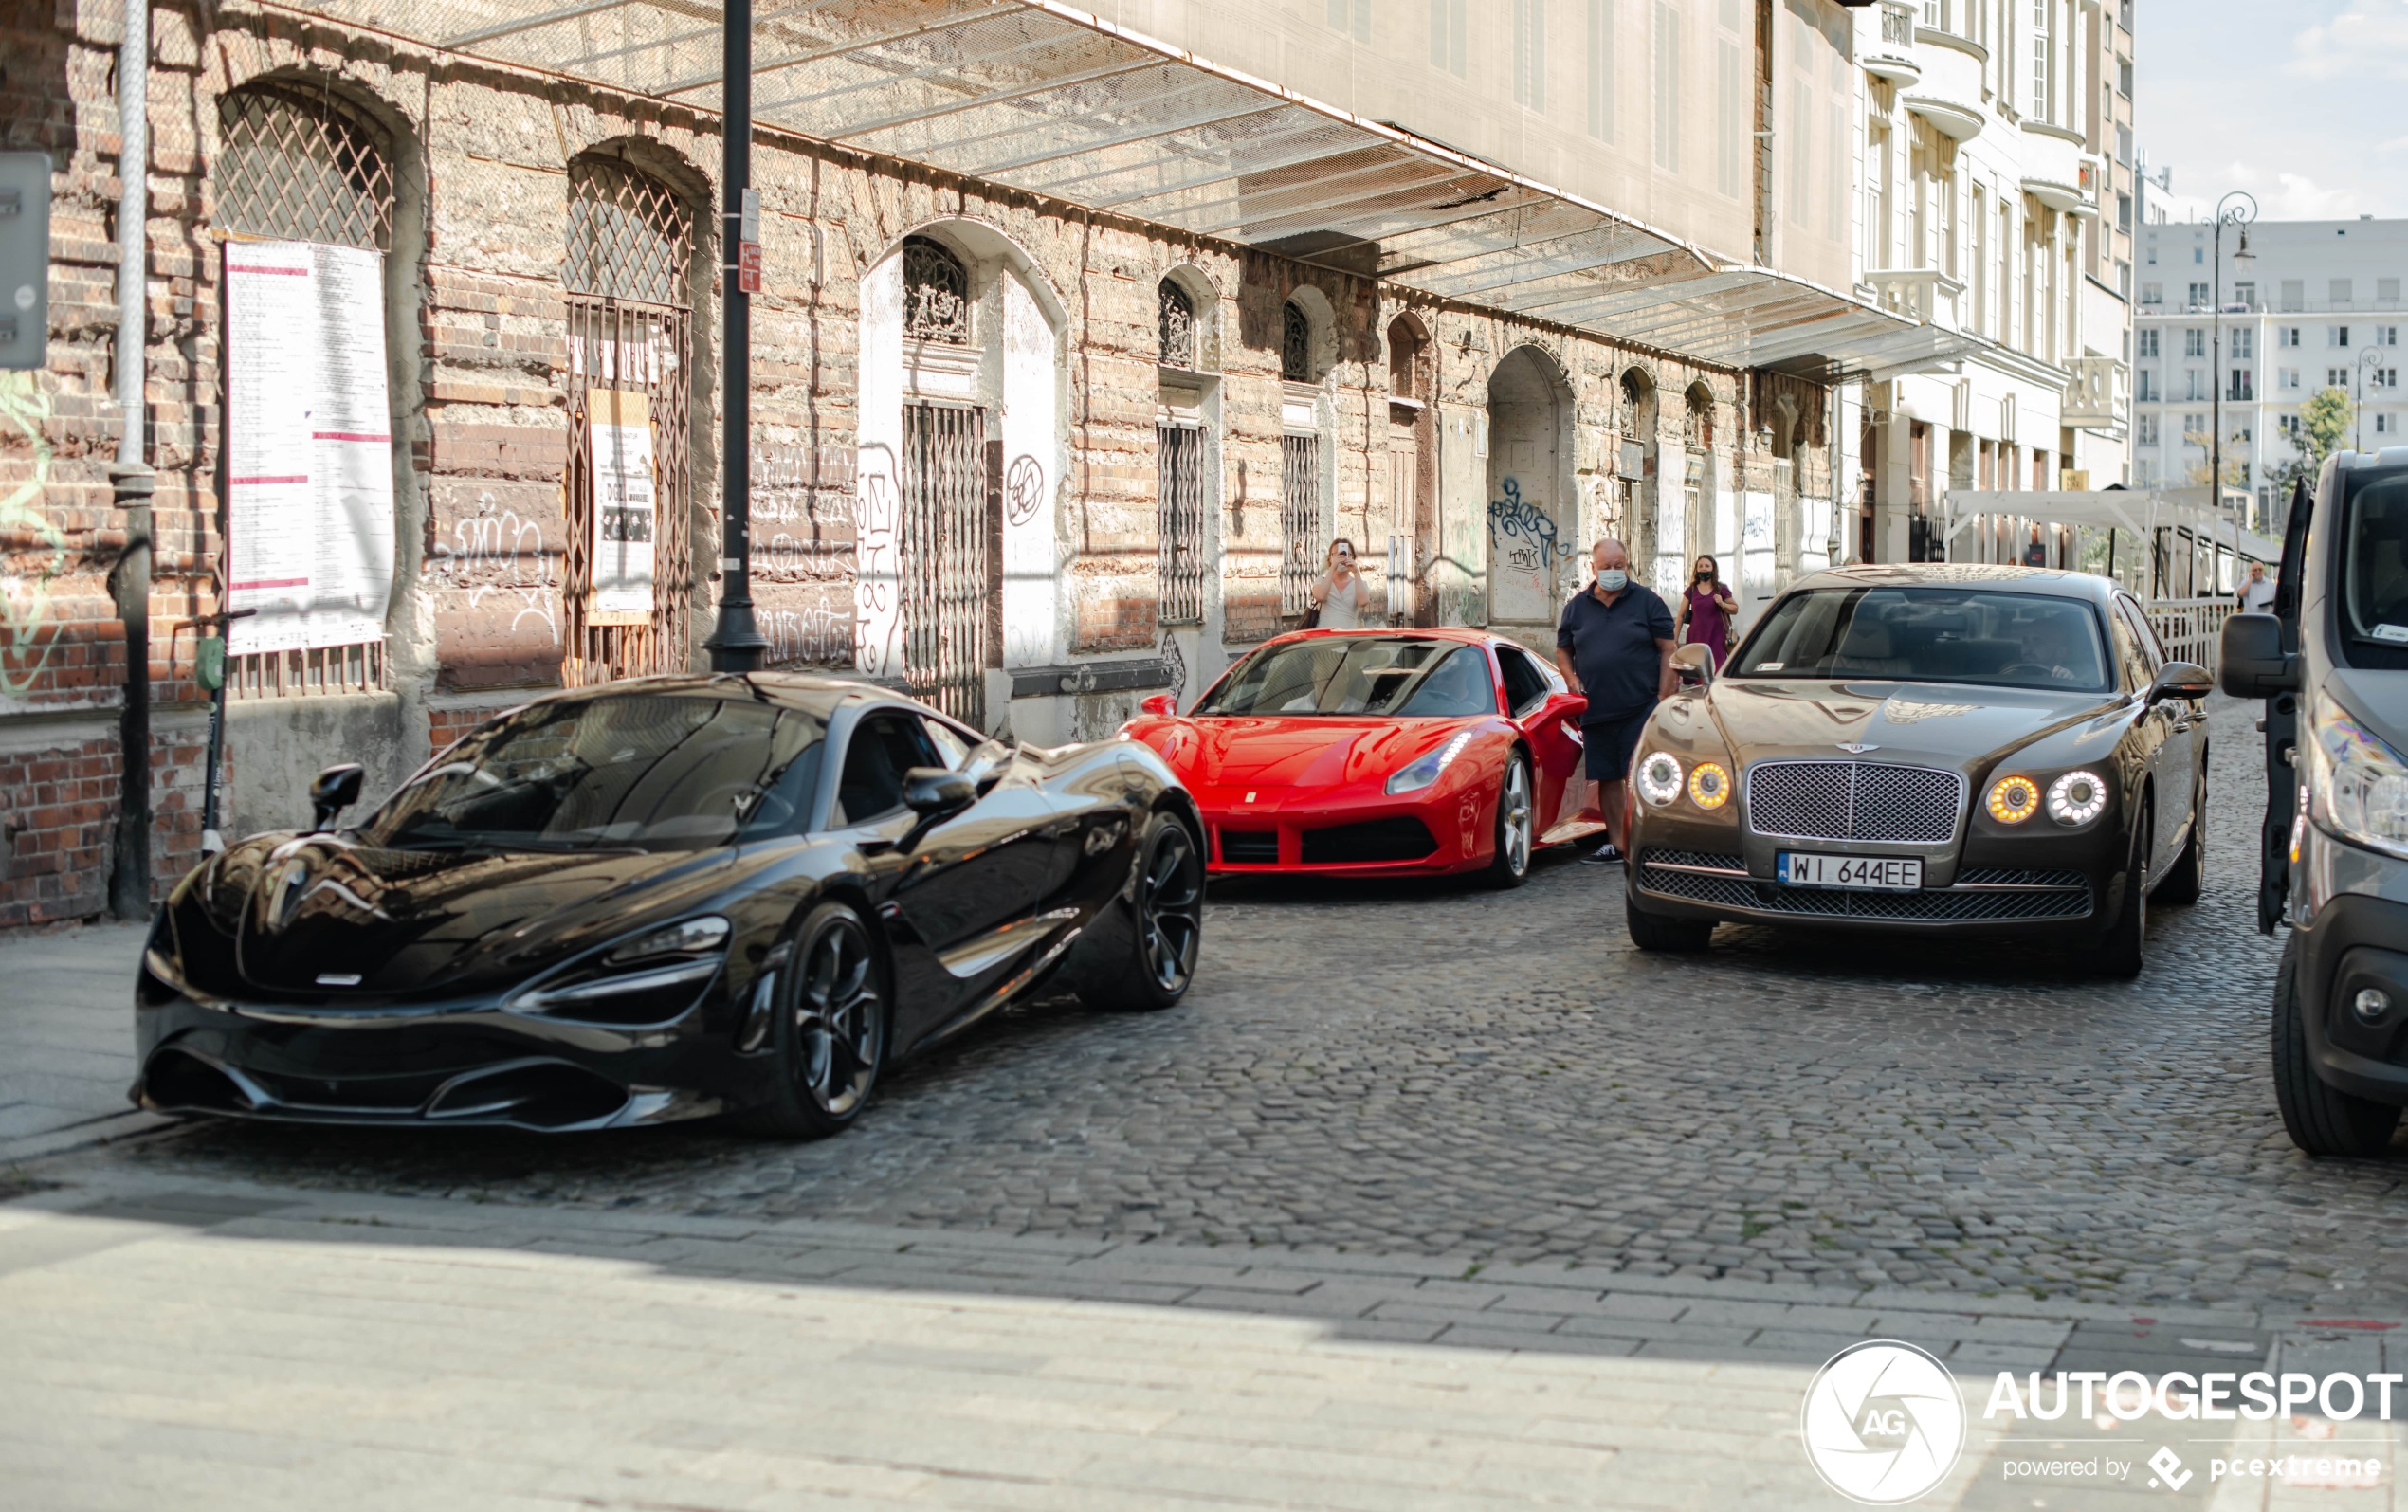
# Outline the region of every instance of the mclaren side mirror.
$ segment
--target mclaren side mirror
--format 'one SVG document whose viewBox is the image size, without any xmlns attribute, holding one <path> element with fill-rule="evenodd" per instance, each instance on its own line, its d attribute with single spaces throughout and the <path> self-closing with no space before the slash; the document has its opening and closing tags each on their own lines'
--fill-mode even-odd
<svg viewBox="0 0 2408 1512">
<path fill-rule="evenodd" d="M 341 811 L 358 800 L 364 778 L 364 768 L 357 763 L 344 763 L 324 768 L 310 784 L 309 794 L 314 812 L 312 829 L 323 832 Z"/>
<path fill-rule="evenodd" d="M 1671 665 L 1684 687 L 1707 687 L 1714 678 L 1714 667 L 1710 650 L 1706 645 L 1694 643 L 1678 647 L 1671 655 Z"/>
<path fill-rule="evenodd" d="M 976 785 L 969 775 L 945 768 L 913 768 L 904 773 L 904 804 L 924 821 L 935 822 L 959 812 L 977 800 Z"/>
<path fill-rule="evenodd" d="M 1140 711 L 1144 715 L 1164 718 L 1175 718 L 1177 714 L 1176 700 L 1172 694 L 1156 694 L 1140 701 Z"/>
<path fill-rule="evenodd" d="M 2219 650 L 2219 685 L 2230 696 L 2247 699 L 2267 699 L 2299 689 L 2297 655 L 2283 650 L 2280 619 L 2270 613 L 2235 613 L 2227 619 L 2222 628 Z"/>
<path fill-rule="evenodd" d="M 2216 679 L 2204 668 L 2187 662 L 2168 662 L 2160 668 L 2150 686 L 2147 701 L 2151 705 L 2171 699 L 2192 700 L 2203 699 L 2216 689 Z"/>
</svg>

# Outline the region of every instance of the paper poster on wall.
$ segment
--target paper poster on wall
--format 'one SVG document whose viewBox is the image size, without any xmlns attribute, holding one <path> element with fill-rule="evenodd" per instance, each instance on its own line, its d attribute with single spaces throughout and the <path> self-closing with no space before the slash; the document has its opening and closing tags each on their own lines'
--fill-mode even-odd
<svg viewBox="0 0 2408 1512">
<path fill-rule="evenodd" d="M 237 654 L 381 641 L 394 575 L 394 510 L 383 317 L 383 257 L 376 252 L 304 242 L 230 242 L 223 249 L 228 365 L 227 447 L 228 500 L 227 609 L 257 611 L 230 625 L 228 650 Z"/>
<path fill-rule="evenodd" d="M 646 394 L 630 391 L 593 389 L 588 391 L 587 463 L 593 491 L 589 558 L 593 565 L 593 587 L 587 623 L 649 625 L 654 611 L 657 508 L 652 438 Z"/>
</svg>

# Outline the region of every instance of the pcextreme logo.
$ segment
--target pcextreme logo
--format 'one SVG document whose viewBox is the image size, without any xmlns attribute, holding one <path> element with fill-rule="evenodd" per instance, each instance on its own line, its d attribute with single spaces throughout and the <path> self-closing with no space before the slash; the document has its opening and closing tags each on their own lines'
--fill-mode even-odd
<svg viewBox="0 0 2408 1512">
<path fill-rule="evenodd" d="M 1811 1382 L 1801 1412 L 1802 1440 L 1813 1466 L 1833 1491 L 1864 1505 L 1887 1505 L 1911 1501 L 1935 1487 L 1953 1468 L 1962 1449 L 1966 1431 L 1965 1412 L 1951 1373 L 1930 1353 L 1901 1340 L 1878 1339 L 1855 1344 L 1830 1358 Z"/>
</svg>

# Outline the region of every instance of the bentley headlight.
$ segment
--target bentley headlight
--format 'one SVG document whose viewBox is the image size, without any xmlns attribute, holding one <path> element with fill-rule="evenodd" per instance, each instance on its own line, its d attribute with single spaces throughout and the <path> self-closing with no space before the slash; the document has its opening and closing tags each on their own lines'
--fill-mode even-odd
<svg viewBox="0 0 2408 1512">
<path fill-rule="evenodd" d="M 2018 774 L 1999 778 L 1989 790 L 1986 804 L 1987 812 L 1995 819 L 2005 824 L 2019 824 L 2029 819 L 2039 810 L 2042 800 L 2041 791 L 2031 778 Z"/>
<path fill-rule="evenodd" d="M 2342 839 L 2395 856 L 2408 858 L 2408 760 L 2367 730 L 2326 692 L 2317 698 L 2308 747 L 2309 811 L 2319 824 Z"/>
<path fill-rule="evenodd" d="M 2077 827 L 2090 823 L 2105 810 L 2107 799 L 2107 785 L 2097 774 L 2088 771 L 2074 771 L 2057 777 L 2047 790 L 2046 807 L 2052 818 L 2064 825 Z"/>
<path fill-rule="evenodd" d="M 1709 760 L 1700 762 L 1693 768 L 1688 784 L 1688 792 L 1692 802 L 1701 809 L 1708 811 L 1719 809 L 1727 801 L 1730 792 L 1730 779 L 1727 771 L 1719 763 Z"/>
<path fill-rule="evenodd" d="M 515 993 L 507 1004 L 515 1011 L 603 1022 L 630 1024 L 663 1022 L 684 1012 L 723 964 L 731 931 L 728 920 L 718 916 L 702 916 L 645 932 L 581 959 Z"/>
<path fill-rule="evenodd" d="M 1477 732 L 1472 728 L 1466 728 L 1458 733 L 1443 746 L 1426 755 L 1392 774 L 1384 787 L 1388 795 L 1396 795 L 1427 789 L 1436 782 L 1443 772 L 1461 753 Z"/>
<path fill-rule="evenodd" d="M 1645 757 L 1638 766 L 1636 779 L 1640 793 L 1649 802 L 1659 807 L 1672 803 L 1682 791 L 1683 774 L 1679 760 L 1669 752 L 1656 751 Z"/>
</svg>

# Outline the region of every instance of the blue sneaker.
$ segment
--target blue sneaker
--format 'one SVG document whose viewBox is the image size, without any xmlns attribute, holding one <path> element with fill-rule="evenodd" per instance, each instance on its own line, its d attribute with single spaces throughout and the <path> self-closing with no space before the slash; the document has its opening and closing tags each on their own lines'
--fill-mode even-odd
<svg viewBox="0 0 2408 1512">
<path fill-rule="evenodd" d="M 1579 864 L 1585 865 L 1601 865 L 1618 864 L 1622 858 L 1615 847 L 1610 842 L 1601 846 L 1591 854 L 1582 858 Z"/>
</svg>

